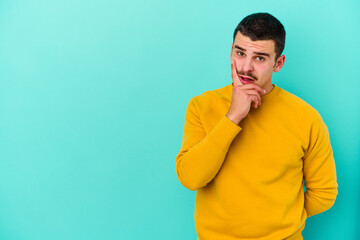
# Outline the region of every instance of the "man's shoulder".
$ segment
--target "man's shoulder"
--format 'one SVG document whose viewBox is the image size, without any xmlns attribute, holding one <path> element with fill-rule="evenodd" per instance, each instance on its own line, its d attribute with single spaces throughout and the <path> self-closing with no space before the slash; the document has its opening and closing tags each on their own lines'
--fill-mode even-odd
<svg viewBox="0 0 360 240">
<path fill-rule="evenodd" d="M 193 101 L 197 103 L 198 104 L 207 104 L 211 103 L 215 101 L 217 102 L 220 101 L 224 101 L 229 102 L 231 101 L 232 91 L 232 84 L 230 84 L 223 87 L 211 90 L 208 90 L 200 94 L 193 97 L 192 97 L 191 101 Z"/>
<path fill-rule="evenodd" d="M 293 93 L 290 92 L 281 88 L 280 89 L 278 96 L 279 96 L 278 100 L 284 103 L 288 108 L 290 112 L 293 112 L 297 114 L 295 115 L 305 115 L 309 117 L 310 118 L 321 118 L 321 117 L 318 111 L 311 105 L 303 99 Z"/>
</svg>

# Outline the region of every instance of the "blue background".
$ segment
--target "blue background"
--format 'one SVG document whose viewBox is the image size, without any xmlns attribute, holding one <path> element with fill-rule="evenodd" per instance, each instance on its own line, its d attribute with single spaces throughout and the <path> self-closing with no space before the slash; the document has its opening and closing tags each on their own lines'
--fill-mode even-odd
<svg viewBox="0 0 360 240">
<path fill-rule="evenodd" d="M 74 0 L 50 1 L 40 0 L 22 1 L 0 1 L 0 239 L 12 240 L 99 239 L 196 239 L 193 216 L 195 193 L 183 187 L 176 178 L 175 157 L 180 149 L 186 104 L 190 98 L 207 90 L 219 88 L 231 83 L 230 66 L 230 52 L 233 30 L 242 18 L 254 12 L 270 12 L 283 23 L 287 32 L 285 52 L 287 58 L 283 70 L 273 75 L 274 83 L 304 99 L 320 112 L 329 129 L 336 163 L 339 188 L 339 194 L 334 206 L 328 211 L 307 219 L 303 234 L 305 240 L 357 239 L 359 235 L 360 205 L 359 148 L 360 120 L 359 73 L 360 5 L 358 1 L 225 1 L 191 1 L 139 0 L 135 2 L 110 0 L 96 1 Z"/>
</svg>

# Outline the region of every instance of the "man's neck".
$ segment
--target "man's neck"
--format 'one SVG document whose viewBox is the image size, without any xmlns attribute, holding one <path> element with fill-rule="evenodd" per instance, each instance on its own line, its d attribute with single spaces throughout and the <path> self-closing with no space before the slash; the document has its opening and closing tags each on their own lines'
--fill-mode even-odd
<svg viewBox="0 0 360 240">
<path fill-rule="evenodd" d="M 264 89 L 266 90 L 266 94 L 265 95 L 271 92 L 274 88 L 274 84 L 269 85 L 271 86 L 266 86 Z"/>
</svg>

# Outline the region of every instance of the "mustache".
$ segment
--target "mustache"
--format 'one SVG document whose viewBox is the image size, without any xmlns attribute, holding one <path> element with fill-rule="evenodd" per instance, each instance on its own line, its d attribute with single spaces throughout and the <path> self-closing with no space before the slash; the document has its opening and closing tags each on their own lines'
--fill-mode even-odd
<svg viewBox="0 0 360 240">
<path fill-rule="evenodd" d="M 238 75 L 241 75 L 250 77 L 256 80 L 258 80 L 257 77 L 250 73 L 245 72 L 241 71 L 237 71 Z"/>
</svg>

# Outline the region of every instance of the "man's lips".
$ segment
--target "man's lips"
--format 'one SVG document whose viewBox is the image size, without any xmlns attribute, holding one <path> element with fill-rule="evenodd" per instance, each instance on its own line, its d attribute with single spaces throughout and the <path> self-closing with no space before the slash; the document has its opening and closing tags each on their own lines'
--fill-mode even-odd
<svg viewBox="0 0 360 240">
<path fill-rule="evenodd" d="M 244 84 L 253 82 L 256 81 L 252 78 L 245 76 L 243 76 L 239 75 L 239 77 L 240 81 Z"/>
</svg>

